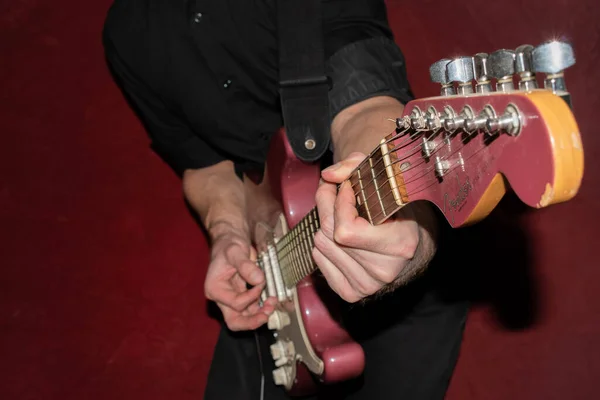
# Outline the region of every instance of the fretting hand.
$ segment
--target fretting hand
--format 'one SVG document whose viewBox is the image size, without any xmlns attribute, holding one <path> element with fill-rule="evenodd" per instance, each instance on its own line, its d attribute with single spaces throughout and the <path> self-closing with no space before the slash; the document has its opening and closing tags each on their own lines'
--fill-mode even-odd
<svg viewBox="0 0 600 400">
<path fill-rule="evenodd" d="M 349 302 L 355 302 L 374 294 L 398 280 L 399 276 L 406 276 L 405 268 L 418 269 L 422 265 L 412 265 L 416 260 L 416 255 L 420 240 L 420 227 L 413 215 L 407 215 L 411 210 L 405 210 L 381 225 L 374 226 L 358 215 L 354 193 L 349 181 L 345 181 L 365 157 L 363 153 L 352 153 L 345 159 L 322 172 L 322 180 L 316 195 L 316 201 L 322 227 L 315 236 L 314 241 L 313 258 L 332 289 L 343 299 Z M 344 182 L 338 192 L 337 185 Z"/>
</svg>

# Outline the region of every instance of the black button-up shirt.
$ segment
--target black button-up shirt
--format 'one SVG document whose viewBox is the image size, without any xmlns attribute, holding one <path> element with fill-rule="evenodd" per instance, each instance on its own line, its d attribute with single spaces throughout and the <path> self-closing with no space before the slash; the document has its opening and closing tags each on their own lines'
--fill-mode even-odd
<svg viewBox="0 0 600 400">
<path fill-rule="evenodd" d="M 103 36 L 107 60 L 116 81 L 145 125 L 155 151 L 180 175 L 185 169 L 206 167 L 226 159 L 234 161 L 239 170 L 261 169 L 267 155 L 269 138 L 283 125 L 278 92 L 278 66 L 276 5 L 274 0 L 116 0 L 108 13 Z M 332 118 L 346 106 L 376 95 L 390 95 L 404 102 L 411 99 L 401 52 L 394 42 L 387 20 L 384 0 L 323 0 L 322 11 L 327 76 L 331 77 L 330 112 Z"/>
</svg>

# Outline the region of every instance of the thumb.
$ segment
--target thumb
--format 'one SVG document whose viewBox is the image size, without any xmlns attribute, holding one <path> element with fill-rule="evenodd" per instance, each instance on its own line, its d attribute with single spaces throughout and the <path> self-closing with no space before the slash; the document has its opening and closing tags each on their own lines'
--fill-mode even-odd
<svg viewBox="0 0 600 400">
<path fill-rule="evenodd" d="M 349 178 L 350 175 L 362 161 L 367 157 L 364 153 L 354 152 L 349 155 L 343 160 L 327 168 L 322 171 L 322 178 L 326 181 L 334 183 L 340 183 Z"/>
</svg>

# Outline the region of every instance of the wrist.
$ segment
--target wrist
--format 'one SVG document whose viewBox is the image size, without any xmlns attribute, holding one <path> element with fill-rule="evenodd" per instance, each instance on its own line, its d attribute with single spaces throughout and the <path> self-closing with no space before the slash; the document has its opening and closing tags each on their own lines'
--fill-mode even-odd
<svg viewBox="0 0 600 400">
<path fill-rule="evenodd" d="M 404 107 L 398 100 L 385 96 L 378 96 L 363 101 L 345 109 L 337 115 L 332 123 L 332 139 L 335 161 L 341 161 L 353 152 L 360 152 L 367 155 L 376 148 L 384 137 L 395 129 L 394 119 L 403 113 Z"/>
<path fill-rule="evenodd" d="M 247 237 L 249 231 L 246 213 L 246 200 L 242 181 L 235 175 L 232 162 L 224 162 L 202 169 L 186 171 L 183 178 L 184 195 L 193 209 L 197 212 L 211 242 L 217 241 L 222 237 L 235 234 L 241 237 Z"/>
</svg>

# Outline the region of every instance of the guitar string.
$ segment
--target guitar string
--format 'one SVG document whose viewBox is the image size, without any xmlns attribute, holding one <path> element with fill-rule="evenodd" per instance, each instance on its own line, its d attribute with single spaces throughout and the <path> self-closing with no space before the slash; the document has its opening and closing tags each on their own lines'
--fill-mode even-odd
<svg viewBox="0 0 600 400">
<path fill-rule="evenodd" d="M 410 166 L 399 174 L 397 173 L 392 176 L 396 177 L 401 176 L 404 178 L 404 185 L 412 183 L 418 180 L 435 170 L 435 165 L 429 167 L 420 171 L 421 175 L 416 174 L 406 179 L 406 173 L 425 163 L 426 159 L 425 157 L 420 157 L 419 162 Z M 474 138 L 474 134 L 471 134 L 460 140 L 462 146 L 452 150 L 452 152 L 445 157 L 447 158 L 440 158 L 440 161 L 447 161 L 448 158 L 454 155 L 465 147 L 468 142 Z M 429 158 L 437 153 L 442 148 L 448 144 L 444 139 L 435 145 L 430 154 Z M 407 155 L 403 154 L 404 157 L 400 157 L 392 162 L 391 165 L 404 161 L 415 155 L 418 151 Z M 360 182 L 364 185 L 369 185 L 373 183 L 377 177 L 383 174 L 386 170 L 382 170 L 372 179 Z M 388 183 L 386 174 L 386 179 L 380 186 L 374 185 L 377 191 Z M 487 147 L 484 139 L 481 149 L 474 150 L 477 152 Z M 378 166 L 383 159 L 378 159 L 375 164 Z M 368 197 L 370 197 L 378 193 L 374 192 Z M 351 187 L 355 189 L 356 185 L 354 183 Z M 356 168 L 362 170 L 362 165 Z M 431 136 L 432 136 L 439 132 L 433 132 Z M 417 148 L 417 149 L 421 148 L 421 144 L 415 148 Z M 355 191 L 355 195 L 357 196 L 360 194 Z M 393 152 L 397 150 L 393 150 L 385 154 Z M 406 193 L 409 196 L 414 193 Z M 415 141 L 419 139 L 414 139 Z"/>
<path fill-rule="evenodd" d="M 420 144 L 411 149 L 415 151 L 406 155 L 406 153 L 402 154 L 403 157 L 399 157 L 388 165 L 393 165 L 399 163 L 406 160 L 411 157 L 418 152 L 422 148 L 422 144 Z M 421 157 L 419 164 L 414 164 L 407 168 L 401 171 L 403 174 L 417 167 L 425 162 L 425 158 Z M 382 157 L 377 160 L 375 165 L 378 166 L 383 160 L 383 156 L 394 153 L 395 152 L 399 152 L 399 149 L 395 148 L 385 153 L 382 153 Z M 441 147 L 448 144 L 443 140 L 438 143 L 435 146 L 432 150 L 430 156 L 435 154 Z M 432 136 L 433 136 L 440 131 L 438 130 L 434 131 L 420 131 L 418 132 L 428 133 L 432 134 L 425 140 L 430 140 Z M 360 162 L 362 163 L 355 169 L 355 171 L 360 169 L 362 173 L 362 167 L 366 165 L 368 166 L 368 163 L 364 162 Z M 410 140 L 409 144 L 418 141 L 418 137 Z M 460 140 L 469 140 L 473 137 L 471 136 Z M 377 176 L 381 175 L 386 170 L 381 170 Z M 354 188 L 357 184 L 352 184 L 351 187 Z M 372 182 L 374 180 L 369 180 L 367 184 Z M 463 145 L 465 144 L 463 141 Z"/>
</svg>

